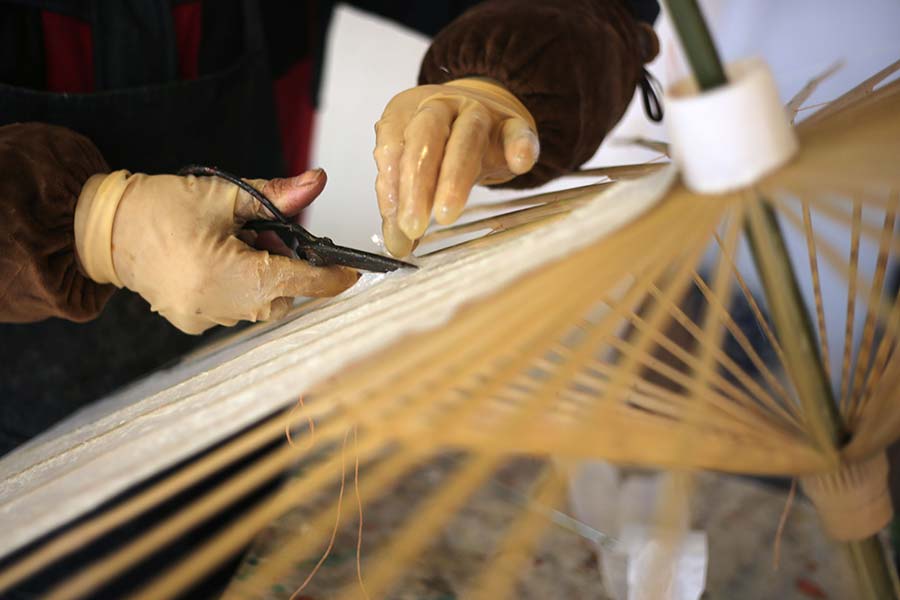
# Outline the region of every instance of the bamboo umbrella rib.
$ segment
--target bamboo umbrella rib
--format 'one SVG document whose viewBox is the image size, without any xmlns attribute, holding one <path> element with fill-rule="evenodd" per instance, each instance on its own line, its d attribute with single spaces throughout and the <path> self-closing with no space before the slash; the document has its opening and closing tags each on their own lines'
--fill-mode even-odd
<svg viewBox="0 0 900 600">
<path fill-rule="evenodd" d="M 153 507 L 161 504 L 176 494 L 186 489 L 200 480 L 258 449 L 280 436 L 284 426 L 284 420 L 273 420 L 253 429 L 217 450 L 180 470 L 158 484 L 150 487 L 128 501 L 100 514 L 96 517 L 79 525 L 55 538 L 46 545 L 19 560 L 0 572 L 0 592 L 23 580 L 59 558 L 75 551 L 83 545 L 110 531 Z"/>
<path fill-rule="evenodd" d="M 684 395 L 642 379 L 636 382 L 633 390 L 627 401 L 647 410 L 651 410 L 672 418 L 679 416 L 689 400 Z M 710 426 L 737 432 L 747 432 L 752 435 L 758 435 L 763 438 L 772 434 L 768 431 L 760 432 L 749 430 L 738 423 L 730 420 L 711 419 L 706 423 Z M 607 383 L 585 374 L 580 374 L 573 379 L 573 383 L 583 386 L 597 394 L 607 394 Z M 593 367 L 599 371 L 603 370 L 611 374 L 615 366 L 603 363 L 594 363 Z M 722 395 L 714 389 L 708 389 L 706 393 L 710 395 L 719 395 L 717 402 L 734 402 L 734 400 Z M 795 435 L 800 433 L 800 429 L 786 429 L 788 435 Z M 570 390 L 570 394 L 580 393 L 575 390 Z"/>
<path fill-rule="evenodd" d="M 873 93 L 875 87 L 881 82 L 900 69 L 900 59 L 864 81 L 836 99 L 821 110 L 815 113 L 801 123 L 799 127 L 805 130 L 810 128 L 836 114 L 851 108 L 857 103 Z"/>
<path fill-rule="evenodd" d="M 628 165 L 622 165 L 582 169 L 576 171 L 571 175 L 598 177 L 607 177 L 613 180 L 618 180 L 638 177 L 652 173 L 666 166 L 669 163 L 651 163 L 647 162 Z M 651 148 L 665 154 L 666 152 L 657 148 Z"/>
<path fill-rule="evenodd" d="M 766 428 L 772 426 L 771 420 L 755 409 L 749 401 L 745 404 L 733 401 L 727 401 L 728 397 L 720 392 L 709 397 L 709 401 L 723 414 L 748 428 Z M 626 357 L 633 358 L 635 363 L 642 367 L 646 367 L 658 372 L 679 385 L 684 386 L 690 385 L 691 376 L 654 357 L 646 351 L 642 353 L 633 345 L 621 340 L 615 340 L 611 344 Z M 736 389 L 718 376 L 715 381 L 720 387 L 730 387 L 732 391 Z M 629 379 L 625 381 L 629 383 L 640 376 L 634 371 L 628 373 Z M 624 402 L 628 398 L 618 398 L 618 402 Z M 611 391 L 620 392 L 619 388 L 611 388 Z"/>
<path fill-rule="evenodd" d="M 844 451 L 847 460 L 860 460 L 870 457 L 873 453 L 882 451 L 890 444 L 900 438 L 900 411 L 896 410 L 896 391 L 900 386 L 900 361 L 892 360 L 887 366 L 883 376 L 878 383 L 875 392 L 876 398 L 871 407 L 863 414 L 851 439 Z M 886 403 L 893 404 L 893 410 L 887 409 Z"/>
<path fill-rule="evenodd" d="M 545 515 L 533 510 L 526 510 L 510 525 L 503 539 L 494 552 L 495 559 L 484 566 L 476 577 L 465 596 L 474 600 L 492 600 L 510 597 L 511 588 L 521 571 L 524 561 L 528 560 L 537 544 L 539 536 L 547 529 L 548 521 Z M 548 467 L 545 475 L 530 495 L 538 505 L 555 506 L 564 500 L 566 491 L 565 480 Z"/>
<path fill-rule="evenodd" d="M 586 194 L 592 194 L 600 191 L 615 182 L 602 182 L 561 190 L 542 193 L 504 201 L 480 203 L 467 205 L 462 214 L 467 215 L 503 209 L 521 208 L 527 206 L 550 204 Z"/>
<path fill-rule="evenodd" d="M 270 468 L 276 469 L 286 467 L 293 454 L 290 449 L 286 449 L 284 453 L 280 453 L 271 459 L 267 459 L 266 465 L 274 465 Z M 141 552 L 137 552 L 132 556 L 121 552 L 118 559 L 117 565 L 123 564 L 126 557 L 134 560 L 138 559 L 162 544 L 162 541 L 156 546 L 140 546 Z M 341 429 L 337 423 L 330 427 L 320 429 L 318 436 L 320 441 L 329 439 L 329 434 L 332 438 L 343 433 L 343 429 Z M 539 312 L 540 294 L 540 288 L 534 290 L 538 302 L 531 306 L 532 310 Z M 93 571 L 88 571 L 83 573 L 83 582 L 93 577 Z M 236 499 L 242 492 L 229 493 L 227 497 L 230 501 Z M 202 514 L 210 514 L 216 507 L 211 504 L 203 505 L 208 511 Z M 487 310 L 489 317 L 495 317 L 494 313 L 500 310 Z M 366 406 L 369 410 L 379 405 L 373 402 Z M 438 369 L 439 362 L 435 361 L 433 369 Z M 483 326 L 482 322 L 476 322 L 476 331 L 478 326 Z M 438 352 L 440 348 L 436 347 L 434 351 Z M 175 535 L 174 529 L 169 535 Z M 423 355 L 416 355 L 418 360 Z M 426 344 L 424 349 L 427 349 L 428 344 Z M 62 586 L 65 587 L 75 587 L 73 586 Z M 435 342 L 432 346 L 437 346 Z M 233 485 L 237 486 L 239 484 L 235 483 Z M 497 333 L 503 333 L 503 330 Z M 227 488 L 230 490 L 234 488 Z M 232 485 L 231 483 L 226 485 Z"/>
<path fill-rule="evenodd" d="M 819 240 L 818 248 L 828 264 L 840 275 L 849 282 L 852 270 L 850 262 L 842 258 L 841 253 L 825 240 Z M 792 225 L 798 229 L 802 227 L 802 219 L 795 213 L 791 207 L 781 202 L 776 202 L 775 204 Z M 897 319 L 881 317 L 877 320 L 885 327 L 886 332 L 895 338 L 900 330 L 900 323 Z M 876 315 L 894 315 L 893 304 L 880 297 L 873 303 L 877 305 Z M 863 279 L 859 287 L 871 287 L 872 281 Z"/>
<path fill-rule="evenodd" d="M 816 238 L 812 223 L 812 219 L 808 202 L 804 200 L 802 204 L 803 216 L 803 229 L 807 247 L 807 252 L 812 283 L 814 300 L 816 311 L 818 334 L 821 357 L 830 357 L 827 333 L 827 326 L 825 318 L 824 308 L 816 245 Z M 822 364 L 826 375 L 830 380 L 830 361 L 823 359 Z"/>
<path fill-rule="evenodd" d="M 851 242 L 849 260 L 849 272 L 847 292 L 843 356 L 841 370 L 841 384 L 839 400 L 839 404 L 842 414 L 848 414 L 850 399 L 850 385 L 853 348 L 853 340 L 856 305 L 860 237 L 859 230 L 859 224 L 862 218 L 862 210 L 859 202 L 854 200 L 853 209 L 853 221 L 851 233 Z"/>
<path fill-rule="evenodd" d="M 654 342 L 653 336 L 647 333 L 647 329 L 637 331 L 637 340 L 620 365 L 610 382 L 610 395 L 615 402 L 622 402 L 622 396 L 626 396 L 629 387 L 628 383 L 636 378 L 637 370 L 641 365 L 636 361 L 637 357 L 649 354 L 650 345 Z M 703 251 L 705 238 L 701 237 L 688 243 L 682 253 L 686 258 L 670 279 L 663 284 L 667 287 L 662 294 L 668 299 L 681 298 L 687 290 L 693 266 L 699 259 Z M 669 315 L 663 302 L 658 302 L 651 305 L 646 322 L 650 331 L 660 331 Z M 715 222 L 699 222 L 694 230 L 707 233 L 715 228 Z M 650 290 L 654 287 L 652 283 L 657 277 L 644 278 L 644 283 Z M 596 424 L 596 419 L 589 416 L 585 419 L 586 423 Z M 617 430 L 611 432 L 617 437 L 621 436 Z M 615 311 L 619 307 L 614 304 L 611 308 Z"/>
<path fill-rule="evenodd" d="M 712 350 L 721 347 L 725 331 L 718 315 L 711 310 L 707 310 L 703 317 L 702 327 L 703 337 L 699 340 L 700 366 L 687 389 L 688 394 L 692 401 L 683 420 L 689 427 L 684 427 L 675 435 L 678 439 L 676 454 L 687 457 L 697 452 L 699 441 L 688 433 L 690 427 L 696 427 L 710 411 L 712 404 L 706 396 L 705 392 L 715 371 L 716 362 Z M 672 494 L 666 494 L 667 502 L 658 499 L 659 522 L 669 533 L 662 536 L 663 545 L 671 550 L 680 531 L 676 530 L 676 524 L 681 513 L 687 513 L 687 507 L 672 501 Z M 727 312 L 730 299 L 729 275 L 730 271 L 727 259 L 720 255 L 717 260 L 713 282 L 712 295 L 716 302 L 724 305 Z M 739 203 L 729 211 L 724 218 L 727 224 L 726 228 L 725 247 L 733 254 L 737 246 L 740 229 L 743 219 L 743 212 Z M 693 471 L 670 474 L 669 482 L 678 480 L 686 484 L 683 495 L 675 495 L 679 499 L 685 500 L 690 493 L 688 489 L 693 481 Z M 667 584 L 670 577 L 660 574 L 661 569 L 657 569 L 654 578 L 661 584 L 664 580 Z"/>
<path fill-rule="evenodd" d="M 751 361 L 766 381 L 781 399 L 780 403 L 773 400 L 773 410 L 787 420 L 796 422 L 798 418 L 793 400 L 759 355 L 741 328 L 733 319 L 725 306 L 718 301 L 702 277 L 698 273 L 695 277 L 695 282 L 707 301 L 709 307 L 722 322 L 737 342 L 745 354 Z"/>
<path fill-rule="evenodd" d="M 642 137 L 632 137 L 621 140 L 624 142 L 642 147 L 646 149 L 658 152 L 666 157 L 671 157 L 671 146 L 666 142 L 659 140 L 650 139 Z"/>
<path fill-rule="evenodd" d="M 466 501 L 485 481 L 499 465 L 502 457 L 492 454 L 479 454 L 472 457 L 448 481 L 444 481 L 440 489 L 422 501 L 417 511 L 415 523 L 407 523 L 393 535 L 389 541 L 366 566 L 367 576 L 365 583 L 367 592 L 373 597 L 383 597 L 407 564 L 425 548 L 432 543 L 435 535 L 456 513 Z M 358 583 L 354 581 L 336 592 L 335 597 L 339 599 L 357 597 Z"/>
<path fill-rule="evenodd" d="M 561 310 L 557 312 L 556 319 L 547 322 L 543 328 L 535 334 L 522 327 L 514 328 L 511 332 L 499 331 L 498 339 L 503 340 L 502 345 L 513 343 L 517 331 L 519 336 L 527 334 L 540 336 L 544 330 L 553 331 L 561 325 L 554 321 L 560 319 L 567 320 L 571 319 L 572 311 L 564 309 L 571 308 L 571 301 L 564 298 L 561 302 Z M 450 372 L 444 372 L 444 382 L 429 386 L 430 393 L 425 393 L 416 397 L 416 404 L 422 406 L 428 406 L 433 397 L 439 395 L 454 384 L 460 374 L 450 370 Z M 526 352 L 505 368 L 511 374 L 520 369 L 522 364 L 527 364 L 529 357 Z M 478 409 L 481 405 L 473 400 L 467 410 L 462 410 L 446 418 L 457 421 L 463 418 L 467 412 Z M 538 277 L 529 281 L 533 286 L 537 285 L 537 290 L 543 289 L 545 293 L 552 293 L 552 289 L 542 284 Z M 481 364 L 477 361 L 478 355 L 473 352 L 473 358 L 470 362 L 470 368 L 478 368 Z M 501 310 L 508 310 L 507 305 L 498 302 L 488 304 Z M 578 271 L 577 264 L 574 268 L 571 264 L 564 264 L 560 266 L 571 271 Z M 582 295 L 576 293 L 571 296 L 577 302 L 584 302 Z M 186 566 L 178 568 L 182 571 L 188 572 L 195 567 Z M 540 306 L 542 302 L 527 303 L 526 306 Z M 289 556 L 295 556 L 298 549 L 294 546 Z M 502 375 L 495 380 L 498 385 L 504 381 Z M 211 551 L 217 548 L 217 544 L 210 542 Z M 436 340 L 439 336 L 428 336 L 426 340 Z M 159 588 L 154 587 L 149 590 L 148 594 L 156 592 Z M 509 298 L 510 294 L 508 290 L 504 295 Z M 540 348 L 536 347 L 532 352 L 538 352 Z M 535 344 L 526 344 L 527 348 Z M 163 585 L 162 580 L 157 585 Z M 263 571 L 258 572 L 262 574 L 267 574 Z M 480 322 L 478 326 L 484 326 Z M 380 361 L 378 365 L 384 365 Z M 487 389 L 486 394 L 491 391 Z"/>
<path fill-rule="evenodd" d="M 162 548 L 169 542 L 193 527 L 206 516 L 224 508 L 232 501 L 231 495 L 211 493 L 181 510 L 173 516 L 127 545 L 67 579 L 58 583 L 47 595 L 48 600 L 58 600 L 78 598 L 90 594 L 145 557 Z M 342 458 L 337 455 L 314 468 L 297 484 L 297 493 L 302 497 L 327 484 L 341 473 Z M 263 465 L 240 474 L 225 484 L 229 493 L 238 488 L 251 488 L 252 484 L 259 484 L 276 475 L 286 466 L 275 460 L 267 460 Z M 364 457 L 371 456 L 380 449 L 377 438 L 365 439 L 360 454 Z M 278 514 L 271 514 L 259 524 L 259 528 Z M 241 521 L 253 521 L 249 516 Z M 281 498 L 281 492 L 274 497 Z"/>
<path fill-rule="evenodd" d="M 472 466 L 463 470 L 457 478 L 446 484 L 442 490 L 430 498 L 428 505 L 421 510 L 415 523 L 410 523 L 394 537 L 369 569 L 374 575 L 367 582 L 367 588 L 373 595 L 378 596 L 387 589 L 397 575 L 401 564 L 423 549 L 437 528 L 443 524 L 497 465 L 502 453 L 484 455 L 480 458 L 472 461 Z M 495 440 L 514 439 L 521 436 L 526 437 L 533 420 L 545 412 L 555 399 L 554 391 L 566 381 L 565 374 L 579 367 L 575 361 L 569 363 L 550 379 L 543 383 L 542 389 L 530 397 L 521 409 L 502 425 L 491 437 Z M 580 351 L 587 356 L 593 349 L 588 338 L 579 342 Z M 524 356 L 526 364 L 534 359 L 531 355 L 540 353 L 541 349 L 532 347 Z M 339 598 L 349 596 L 351 591 L 346 589 L 337 594 Z M 490 381 L 495 385 L 502 385 L 505 381 L 495 378 Z M 604 332 L 591 332 L 598 336 Z M 487 388 L 493 393 L 490 383 Z"/>
<path fill-rule="evenodd" d="M 895 223 L 895 213 L 886 213 L 884 220 L 882 237 L 879 243 L 879 247 L 872 284 L 866 305 L 866 317 L 860 342 L 854 377 L 854 382 L 848 414 L 848 422 L 852 425 L 858 418 L 865 405 L 865 401 L 862 397 L 865 382 L 871 371 L 871 360 L 875 334 L 876 316 L 872 309 L 877 304 L 877 299 L 884 296 L 884 287 L 887 264 L 890 254 L 888 247 L 889 242 L 893 234 Z"/>
<path fill-rule="evenodd" d="M 866 382 L 861 409 L 872 399 L 875 386 L 879 383 L 880 379 L 883 375 L 896 348 L 897 336 L 885 330 L 878 345 L 870 372 Z M 895 297 L 893 306 L 887 318 L 887 322 L 895 322 L 900 320 L 900 298 Z"/>
<path fill-rule="evenodd" d="M 525 224 L 557 214 L 570 212 L 576 208 L 584 205 L 593 199 L 577 196 L 558 200 L 553 202 L 481 219 L 432 231 L 423 236 L 420 243 L 425 244 L 439 242 L 449 238 L 485 230 L 498 231 Z"/>
<path fill-rule="evenodd" d="M 209 474 L 243 453 L 248 453 L 280 435 L 283 429 L 282 423 L 269 423 L 261 429 L 255 429 L 231 442 L 215 453 L 190 466 L 184 473 L 163 481 L 128 502 L 65 534 L 50 545 L 41 549 L 26 559 L 0 574 L 0 590 L 33 572 L 81 544 L 86 543 L 146 509 L 167 499 L 190 484 L 194 478 Z M 407 368 L 411 374 L 415 372 L 409 364 L 410 359 L 419 360 L 421 355 L 401 356 L 400 368 Z M 323 403 L 311 406 L 307 405 L 301 418 L 318 414 L 318 407 L 328 407 Z M 373 379 L 379 381 L 379 375 L 391 373 L 387 368 L 373 372 Z"/>
<path fill-rule="evenodd" d="M 714 234 L 717 246 L 728 261 L 735 279 L 745 300 L 750 308 L 756 322 L 758 323 L 769 343 L 776 353 L 780 364 L 785 365 L 784 352 L 768 320 L 763 313 L 758 303 L 737 266 L 735 258 L 724 249 L 718 234 Z M 789 373 L 786 374 L 790 377 Z"/>
<path fill-rule="evenodd" d="M 808 81 L 800 91 L 787 103 L 786 108 L 792 124 L 797 114 L 803 105 L 816 90 L 823 81 L 830 77 L 844 65 L 844 61 L 837 61 L 820 74 Z"/>
<path fill-rule="evenodd" d="M 746 407 L 754 407 L 758 404 L 754 399 L 771 411 L 777 414 L 788 423 L 796 422 L 796 418 L 787 413 L 785 408 L 776 401 L 728 356 L 724 352 L 720 347 L 713 351 L 720 364 L 730 373 L 749 391 L 755 395 L 752 397 L 717 373 L 711 378 L 719 387 L 730 392 L 733 396 L 735 401 Z M 650 291 L 651 295 L 666 303 L 666 307 L 674 317 L 695 339 L 702 342 L 702 329 L 680 309 L 677 304 L 665 300 L 657 288 L 652 287 Z M 659 343 L 667 350 L 680 358 L 688 353 L 684 350 L 669 340 Z M 659 336 L 658 332 L 650 335 Z"/>
<path fill-rule="evenodd" d="M 688 400 L 684 395 L 639 378 L 635 383 L 627 398 L 627 404 L 633 404 L 644 409 L 673 419 L 679 417 L 687 404 Z M 608 382 L 591 377 L 582 373 L 572 377 L 572 382 L 588 388 L 594 395 L 574 389 L 567 389 L 565 393 L 575 398 L 582 399 L 586 407 L 601 400 L 598 396 L 602 396 L 608 393 Z M 740 422 L 728 420 L 717 419 L 708 421 L 708 425 L 743 433 L 754 433 L 754 430 L 747 428 Z M 594 361 L 592 367 L 598 370 L 603 369 L 610 374 L 614 369 L 614 365 Z M 534 393 L 534 387 L 524 385 L 519 389 L 515 390 L 517 394 L 525 394 Z M 733 402 L 733 400 L 723 397 L 719 402 Z M 713 390 L 708 390 L 708 394 L 718 394 Z"/>
<path fill-rule="evenodd" d="M 834 202 L 842 200 L 825 196 L 817 196 L 812 201 L 815 206 L 816 212 L 834 223 L 853 227 L 855 219 L 854 214 L 848 214 L 835 206 Z M 881 242 L 884 236 L 883 222 L 881 226 L 870 223 L 863 219 L 858 224 L 860 234 L 871 240 Z M 896 214 L 897 210 L 896 201 L 889 200 L 882 202 L 875 202 L 868 197 L 864 202 L 868 204 L 874 204 L 876 208 L 882 209 L 886 213 Z M 900 254 L 900 239 L 891 238 L 886 242 L 890 253 Z M 897 191 L 895 189 L 888 198 L 896 198 Z M 785 200 L 778 200 L 779 203 Z"/>
<path fill-rule="evenodd" d="M 850 261 L 842 257 L 842 253 L 827 240 L 819 239 L 817 246 L 819 253 L 833 269 L 849 283 L 852 270 Z M 779 212 L 785 216 L 791 225 L 798 228 L 802 228 L 802 219 L 790 205 L 776 200 L 773 205 L 779 208 Z M 878 310 L 876 314 L 881 315 L 890 314 L 892 305 L 880 297 L 877 302 Z M 892 323 L 887 319 L 882 321 L 891 333 L 896 335 L 898 324 Z M 862 279 L 857 281 L 857 287 L 867 288 L 871 286 L 872 281 L 868 279 Z"/>
<path fill-rule="evenodd" d="M 232 552 L 248 541 L 253 532 L 245 527 L 240 529 L 242 523 L 238 522 L 234 527 L 227 529 L 214 539 L 209 542 L 187 561 L 163 574 L 142 591 L 138 598 L 153 598 L 170 595 L 179 591 L 191 581 L 198 569 L 208 570 L 226 558 Z M 297 503 L 297 499 L 307 495 L 295 490 L 291 494 L 277 498 L 275 502 L 265 504 L 247 517 L 260 527 Z M 406 413 L 413 413 L 416 408 L 427 404 L 427 394 L 423 394 L 415 402 L 405 408 Z M 246 532 L 237 538 L 233 537 L 233 530 Z M 365 448 L 370 438 L 367 435 L 361 445 Z M 266 513 L 266 518 L 256 518 L 256 514 Z M 383 432 L 372 443 L 383 440 Z M 393 479 L 385 477 L 384 486 Z M 471 362 L 479 358 L 473 352 Z M 296 485 L 309 479 L 308 475 Z M 396 415 L 399 420 L 402 415 Z"/>
</svg>

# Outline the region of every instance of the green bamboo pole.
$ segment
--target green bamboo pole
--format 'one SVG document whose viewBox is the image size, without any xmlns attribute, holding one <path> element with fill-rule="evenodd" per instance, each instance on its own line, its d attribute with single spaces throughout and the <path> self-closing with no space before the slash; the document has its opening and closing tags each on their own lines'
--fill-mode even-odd
<svg viewBox="0 0 900 600">
<path fill-rule="evenodd" d="M 805 307 L 774 210 L 768 203 L 758 203 L 749 212 L 745 229 L 757 269 L 760 274 L 777 335 L 784 346 L 788 369 L 794 374 L 805 418 L 815 442 L 822 451 L 832 456 L 838 467 L 838 450 L 845 440 L 845 430 L 833 396 L 833 392 L 822 362 L 809 314 Z M 725 84 L 727 79 L 712 38 L 696 0 L 667 0 L 668 10 L 700 89 L 709 90 Z M 876 535 L 863 540 L 844 543 L 844 549 L 854 569 L 860 598 L 876 600 L 889 599 L 900 600 L 900 587 L 895 570 L 888 564 L 882 543 Z"/>
</svg>

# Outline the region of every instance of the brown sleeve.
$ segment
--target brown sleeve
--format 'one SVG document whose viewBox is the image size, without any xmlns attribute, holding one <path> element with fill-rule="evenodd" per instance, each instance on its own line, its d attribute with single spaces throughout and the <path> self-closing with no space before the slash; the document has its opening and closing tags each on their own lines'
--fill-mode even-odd
<svg viewBox="0 0 900 600">
<path fill-rule="evenodd" d="M 622 117 L 642 75 L 643 65 L 657 55 L 658 43 L 651 27 L 637 21 L 620 0 L 489 0 L 467 11 L 437 35 L 422 62 L 419 84 L 433 84 L 470 76 L 487 77 L 500 82 L 523 102 L 535 118 L 541 145 L 541 155 L 533 170 L 504 185 L 511 187 L 533 187 L 576 169 L 594 154 L 605 136 Z"/>
<path fill-rule="evenodd" d="M 95 284 L 80 271 L 76 260 L 73 224 L 75 207 L 83 183 L 93 174 L 108 172 L 108 166 L 97 148 L 86 138 L 66 128 L 35 123 L 0 126 L 0 321 L 22 323 L 58 317 L 80 322 L 95 318 L 115 290 L 113 286 Z"/>
</svg>

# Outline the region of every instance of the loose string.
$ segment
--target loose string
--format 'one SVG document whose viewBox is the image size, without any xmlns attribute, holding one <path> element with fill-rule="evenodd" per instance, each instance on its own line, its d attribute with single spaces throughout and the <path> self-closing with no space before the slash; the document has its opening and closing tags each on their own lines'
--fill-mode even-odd
<svg viewBox="0 0 900 600">
<path fill-rule="evenodd" d="M 297 447 L 292 439 L 291 428 L 294 421 L 292 418 L 297 409 L 305 409 L 305 407 L 302 394 L 298 397 L 298 401 L 288 414 L 287 422 L 285 426 L 285 435 L 288 442 L 291 447 Z M 315 425 L 311 414 L 307 413 L 308 428 L 310 439 L 310 450 L 315 444 Z"/>
<path fill-rule="evenodd" d="M 362 501 L 359 486 L 359 464 L 358 441 L 358 427 L 354 426 L 353 430 L 354 438 L 355 468 L 354 466 L 354 485 L 358 511 L 358 529 L 356 553 L 356 564 L 357 576 L 361 590 L 366 600 L 371 600 L 365 586 L 362 575 L 361 566 L 362 535 L 363 531 L 363 514 Z"/>
<path fill-rule="evenodd" d="M 344 493 L 346 469 L 345 454 L 347 439 L 351 430 L 347 430 L 344 437 L 341 450 L 341 480 L 336 510 L 336 519 L 328 545 L 323 554 L 315 566 L 303 582 L 294 592 L 291 596 L 289 600 L 298 600 L 299 596 L 312 580 L 329 556 L 334 546 L 341 519 L 341 509 Z"/>
<path fill-rule="evenodd" d="M 781 544 L 786 523 L 796 495 L 797 479 L 793 478 L 791 483 L 791 487 L 782 513 L 777 527 L 773 544 L 773 570 L 777 571 L 780 565 L 781 549 Z"/>
</svg>

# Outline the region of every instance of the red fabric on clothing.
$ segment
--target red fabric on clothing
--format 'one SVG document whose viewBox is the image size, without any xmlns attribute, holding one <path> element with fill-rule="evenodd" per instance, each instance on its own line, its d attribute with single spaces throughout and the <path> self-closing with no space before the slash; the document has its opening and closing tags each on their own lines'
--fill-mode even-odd
<svg viewBox="0 0 900 600">
<path fill-rule="evenodd" d="M 202 1 L 194 2 L 176 5 L 172 10 L 178 58 L 179 77 L 183 80 L 189 80 L 196 79 L 198 75 L 199 51 L 202 35 Z"/>
<path fill-rule="evenodd" d="M 87 93 L 94 90 L 93 44 L 90 25 L 86 22 L 76 18 L 49 11 L 41 11 L 45 54 L 47 91 L 59 93 Z"/>
</svg>

